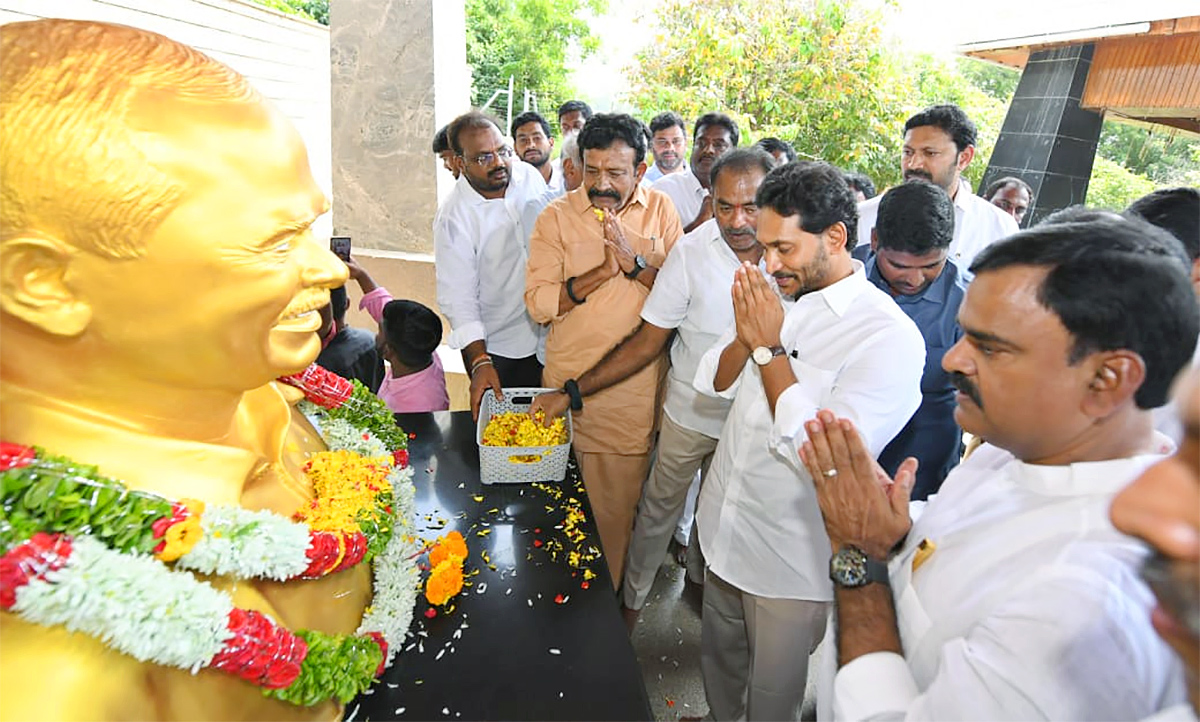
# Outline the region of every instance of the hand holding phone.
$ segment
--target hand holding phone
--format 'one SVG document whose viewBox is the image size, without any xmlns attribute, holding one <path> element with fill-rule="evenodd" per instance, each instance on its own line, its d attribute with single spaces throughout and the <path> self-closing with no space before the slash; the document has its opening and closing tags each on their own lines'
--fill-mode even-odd
<svg viewBox="0 0 1200 722">
<path fill-rule="evenodd" d="M 335 236 L 330 238 L 330 250 L 341 259 L 345 262 L 349 262 L 351 250 L 351 238 L 347 236 Z"/>
</svg>

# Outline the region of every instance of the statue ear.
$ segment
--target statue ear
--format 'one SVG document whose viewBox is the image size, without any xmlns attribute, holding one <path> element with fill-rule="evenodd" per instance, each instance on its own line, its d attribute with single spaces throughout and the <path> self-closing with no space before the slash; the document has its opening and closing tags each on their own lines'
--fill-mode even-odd
<svg viewBox="0 0 1200 722">
<path fill-rule="evenodd" d="M 0 242 L 0 310 L 50 334 L 69 337 L 78 336 L 91 321 L 90 305 L 76 297 L 64 280 L 71 262 L 78 250 L 60 241 L 36 236 L 21 236 Z"/>
</svg>

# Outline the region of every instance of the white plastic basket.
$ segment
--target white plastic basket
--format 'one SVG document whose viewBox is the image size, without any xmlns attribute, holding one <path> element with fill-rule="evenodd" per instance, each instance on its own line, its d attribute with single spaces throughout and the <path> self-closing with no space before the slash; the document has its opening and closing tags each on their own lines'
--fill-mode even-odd
<svg viewBox="0 0 1200 722">
<path fill-rule="evenodd" d="M 485 392 L 483 396 L 477 426 L 476 439 L 479 450 L 481 480 L 483 484 L 548 482 L 561 482 L 565 477 L 573 434 L 572 420 L 570 410 L 566 412 L 567 441 L 559 445 L 533 447 L 487 446 L 483 444 L 484 431 L 492 416 L 506 412 L 528 412 L 535 395 L 555 390 L 547 388 L 515 387 L 503 389 L 503 399 L 498 400 L 493 393 Z M 520 457 L 541 456 L 540 461 L 526 461 Z"/>
</svg>

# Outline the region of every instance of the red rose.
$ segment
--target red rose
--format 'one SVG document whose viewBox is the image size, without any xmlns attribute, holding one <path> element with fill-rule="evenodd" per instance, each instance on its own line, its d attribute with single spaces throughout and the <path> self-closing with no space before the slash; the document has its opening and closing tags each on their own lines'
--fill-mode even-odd
<svg viewBox="0 0 1200 722">
<path fill-rule="evenodd" d="M 312 364 L 303 373 L 280 377 L 280 381 L 300 389 L 304 392 L 307 400 L 325 408 L 335 408 L 343 404 L 352 395 L 354 387 L 352 383 L 346 379 L 323 368 L 316 364 Z"/>
<path fill-rule="evenodd" d="M 409 465 L 409 454 L 407 449 L 400 449 L 393 451 L 393 458 L 397 467 L 404 468 Z"/>
<path fill-rule="evenodd" d="M 36 454 L 35 450 L 30 447 L 18 444 L 7 442 L 0 442 L 0 471 L 5 471 L 14 468 L 18 468 L 27 466 L 35 460 Z"/>
</svg>

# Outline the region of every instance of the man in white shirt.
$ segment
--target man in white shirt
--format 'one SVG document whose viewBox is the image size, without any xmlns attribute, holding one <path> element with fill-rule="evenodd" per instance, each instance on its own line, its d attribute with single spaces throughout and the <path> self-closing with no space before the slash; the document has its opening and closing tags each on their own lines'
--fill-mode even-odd
<svg viewBox="0 0 1200 722">
<path fill-rule="evenodd" d="M 471 409 L 476 415 L 485 389 L 491 388 L 498 394 L 503 386 L 540 386 L 542 366 L 537 357 L 540 327 L 528 316 L 523 299 L 530 224 L 539 206 L 548 201 L 546 184 L 532 165 L 513 161 L 513 150 L 506 143 L 496 122 L 480 112 L 470 112 L 455 119 L 449 126 L 448 137 L 462 174 L 433 221 L 438 305 L 451 324 L 448 345 L 461 349 L 471 380 Z"/>
<path fill-rule="evenodd" d="M 808 475 L 779 429 L 797 425 L 823 407 L 835 407 L 864 427 L 872 453 L 877 453 L 903 427 L 918 406 L 926 346 L 917 327 L 885 293 L 868 282 L 862 264 L 849 256 L 855 242 L 856 202 L 839 169 L 824 163 L 797 162 L 774 168 L 757 191 L 759 241 L 764 247 L 766 267 L 786 300 L 787 308 L 757 268 L 745 263 L 737 272 L 732 292 L 735 324 L 700 360 L 694 383 L 701 393 L 734 400 L 698 502 L 699 539 L 707 564 L 702 620 L 702 668 L 710 714 L 716 720 L 798 720 L 807 676 L 808 655 L 823 636 L 832 589 L 826 571 L 830 550 Z"/>
<path fill-rule="evenodd" d="M 685 502 L 694 475 L 709 464 L 729 407 L 728 400 L 699 395 L 691 384 L 700 358 L 734 322 L 729 287 L 743 260 L 758 265 L 763 253 L 756 237 L 757 208 L 754 194 L 774 163 L 768 154 L 748 149 L 726 153 L 713 165 L 715 217 L 679 241 L 669 254 L 643 307 L 639 326 L 576 381 L 583 398 L 618 383 L 647 365 L 670 345 L 671 360 L 655 463 L 643 488 L 626 563 L 623 592 L 623 610 L 631 628 L 645 602 Z M 536 398 L 532 410 L 546 409 L 548 421 L 566 411 L 569 396 L 558 390 Z"/>
<path fill-rule="evenodd" d="M 528 111 L 517 116 L 512 122 L 511 131 L 516 155 L 524 162 L 537 169 L 554 198 L 565 192 L 564 180 L 560 166 L 551 161 L 551 153 L 554 147 L 554 140 L 550 133 L 550 125 L 538 112 Z"/>
<path fill-rule="evenodd" d="M 642 183 L 652 184 L 667 175 L 688 172 L 683 162 L 686 150 L 686 126 L 681 116 L 674 112 L 668 111 L 659 114 L 651 120 L 649 126 L 651 133 L 651 147 L 655 164 L 646 172 Z"/>
<path fill-rule="evenodd" d="M 1166 234 L 1141 221 L 1083 209 L 1063 213 L 983 251 L 972 268 L 976 275 L 959 312 L 964 337 L 944 355 L 943 364 L 958 389 L 956 421 L 987 442 L 952 472 L 915 522 L 910 521 L 908 498 L 916 462 L 910 458 L 890 480 L 854 431 L 856 424 L 824 409 L 815 420 L 783 430 L 800 449 L 814 484 L 834 553 L 828 566 L 835 585 L 835 646 L 829 655 L 829 681 L 818 694 L 821 719 L 1011 719 L 1034 720 L 1139 719 L 1184 699 L 1180 667 L 1149 625 L 1150 594 L 1137 575 L 1145 549 L 1115 531 L 1106 517 L 1112 495 L 1171 446 L 1153 431 L 1150 409 L 1165 403 L 1170 382 L 1191 356 L 1200 322 L 1182 251 Z"/>
<path fill-rule="evenodd" d="M 904 179 L 921 178 L 940 186 L 947 192 L 955 206 L 955 226 L 949 256 L 964 271 L 968 270 L 975 256 L 988 245 L 1018 231 L 1018 226 L 1011 216 L 973 193 L 961 174 L 975 157 L 976 126 L 957 105 L 947 104 L 929 107 L 910 117 L 906 122 L 901 164 Z M 864 261 L 870 245 L 870 234 L 875 225 L 880 196 L 859 204 L 859 258 Z"/>
<path fill-rule="evenodd" d="M 667 194 L 674 204 L 686 233 L 696 229 L 701 224 L 712 218 L 712 205 L 709 198 L 710 177 L 712 165 L 719 156 L 738 146 L 739 130 L 735 121 L 727 115 L 719 113 L 706 113 L 695 122 L 693 133 L 693 147 L 689 164 L 689 172 L 671 174 L 660 179 L 653 185 L 654 189 Z"/>
</svg>

